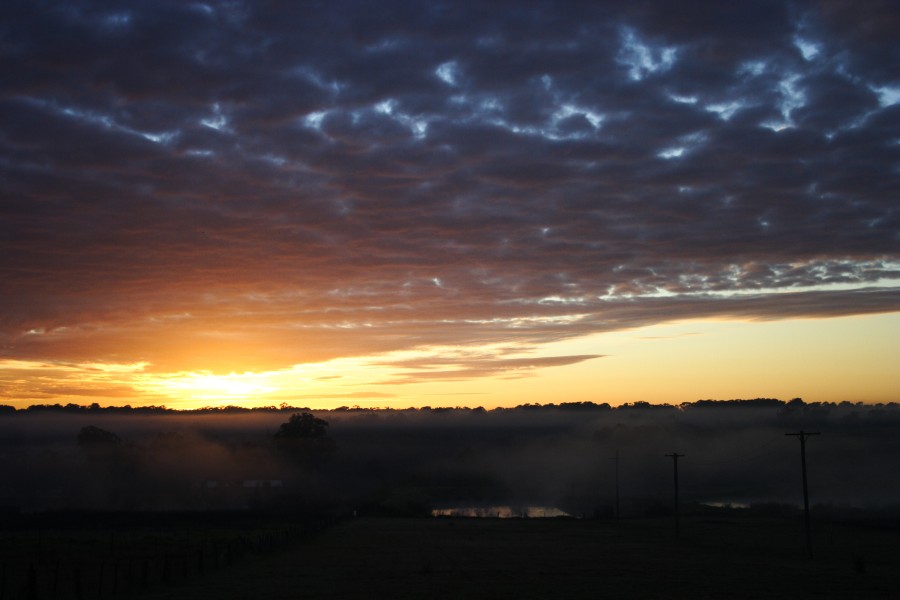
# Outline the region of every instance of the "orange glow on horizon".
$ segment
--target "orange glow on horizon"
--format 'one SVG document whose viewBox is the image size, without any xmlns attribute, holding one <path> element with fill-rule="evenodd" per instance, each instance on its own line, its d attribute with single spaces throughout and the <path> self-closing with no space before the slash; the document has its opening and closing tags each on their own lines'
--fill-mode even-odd
<svg viewBox="0 0 900 600">
<path fill-rule="evenodd" d="M 673 404 L 707 398 L 804 397 L 807 401 L 863 401 L 868 403 L 899 401 L 900 379 L 894 364 L 900 353 L 900 313 L 851 317 L 774 321 L 692 320 L 590 335 L 533 347 L 504 344 L 481 347 L 431 347 L 299 364 L 272 370 L 158 372 L 147 362 L 122 363 L 87 362 L 63 364 L 22 360 L 0 361 L 0 402 L 22 408 L 35 404 L 163 405 L 177 409 L 233 405 L 252 407 L 286 404 L 321 409 L 349 406 L 402 408 L 428 406 L 509 407 L 526 403 L 595 402 L 615 405 L 637 401 Z"/>
</svg>

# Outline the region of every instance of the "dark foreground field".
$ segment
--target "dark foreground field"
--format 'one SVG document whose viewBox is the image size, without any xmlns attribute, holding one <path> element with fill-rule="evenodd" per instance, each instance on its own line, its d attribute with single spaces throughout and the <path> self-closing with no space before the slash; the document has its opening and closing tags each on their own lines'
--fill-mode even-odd
<svg viewBox="0 0 900 600">
<path fill-rule="evenodd" d="M 900 598 L 900 532 L 824 523 L 816 525 L 816 560 L 804 559 L 800 523 L 777 520 L 727 517 L 684 520 L 682 540 L 676 543 L 668 520 L 628 520 L 618 525 L 611 522 L 539 519 L 356 519 L 343 522 L 278 554 L 248 559 L 234 569 L 140 596 L 144 598 L 203 599 L 372 598 L 748 598 Z"/>
</svg>

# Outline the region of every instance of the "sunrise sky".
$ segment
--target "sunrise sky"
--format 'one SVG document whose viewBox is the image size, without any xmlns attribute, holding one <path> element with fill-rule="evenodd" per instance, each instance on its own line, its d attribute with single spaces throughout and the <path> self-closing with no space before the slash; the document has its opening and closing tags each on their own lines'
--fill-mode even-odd
<svg viewBox="0 0 900 600">
<path fill-rule="evenodd" d="M 228 405 L 363 406 L 509 406 L 529 402 L 680 402 L 706 398 L 801 397 L 809 401 L 899 401 L 900 394 L 900 5 L 893 2 L 376 2 L 153 2 L 3 2 L 0 6 L 0 389 L 0 404 L 164 404 L 173 408 Z"/>
</svg>

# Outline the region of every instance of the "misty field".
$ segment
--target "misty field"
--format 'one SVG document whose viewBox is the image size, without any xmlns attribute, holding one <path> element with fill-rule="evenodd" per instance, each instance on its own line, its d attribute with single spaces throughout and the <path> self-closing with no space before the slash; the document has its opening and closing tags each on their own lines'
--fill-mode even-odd
<svg viewBox="0 0 900 600">
<path fill-rule="evenodd" d="M 811 503 L 843 509 L 900 507 L 900 479 L 896 476 L 900 455 L 900 405 L 878 406 L 813 404 L 765 400 L 697 403 L 686 406 L 625 406 L 612 408 L 607 405 L 532 406 L 490 411 L 472 409 L 342 410 L 316 412 L 328 423 L 327 434 L 294 448 L 275 436 L 294 410 L 178 413 L 66 407 L 19 411 L 0 416 L 0 494 L 0 507 L 26 511 L 83 510 L 133 511 L 278 509 L 346 512 L 377 509 L 395 516 L 425 515 L 433 508 L 489 504 L 553 506 L 578 517 L 611 511 L 618 479 L 624 516 L 652 516 L 671 503 L 673 451 L 685 455 L 679 466 L 681 491 L 684 503 L 797 504 L 802 501 L 799 443 L 784 434 L 803 430 L 821 432 L 807 447 Z M 84 432 L 94 432 L 96 440 L 79 439 Z"/>
<path fill-rule="evenodd" d="M 0 552 L 0 599 L 173 598 L 599 598 L 900 598 L 900 482 L 898 478 L 900 405 L 816 404 L 760 399 L 671 406 L 550 405 L 488 411 L 475 409 L 339 410 L 311 414 L 280 410 L 180 413 L 84 407 L 47 407 L 0 416 L 0 509 L 5 521 Z M 539 507 L 580 518 L 530 519 L 427 518 L 434 510 Z M 805 558 L 799 446 L 791 433 L 821 431 L 807 446 L 815 560 Z M 672 520 L 673 460 L 678 452 L 682 535 L 676 542 Z M 296 421 L 308 435 L 281 436 Z"/>
<path fill-rule="evenodd" d="M 604 598 L 900 598 L 900 532 L 822 523 L 815 529 L 816 559 L 804 559 L 801 524 L 789 520 L 726 517 L 685 519 L 682 539 L 675 541 L 669 519 L 635 519 L 621 522 L 554 519 L 352 519 L 341 523 L 281 553 L 247 560 L 235 569 L 141 596 L 148 599 L 311 598 Z"/>
</svg>

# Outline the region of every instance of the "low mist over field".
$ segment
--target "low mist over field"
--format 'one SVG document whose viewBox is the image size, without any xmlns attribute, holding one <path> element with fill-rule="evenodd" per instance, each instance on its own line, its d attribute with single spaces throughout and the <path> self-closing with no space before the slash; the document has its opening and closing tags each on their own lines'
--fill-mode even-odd
<svg viewBox="0 0 900 600">
<path fill-rule="evenodd" d="M 882 508 L 899 505 L 900 405 L 824 404 L 760 399 L 744 401 L 701 401 L 679 406 L 635 404 L 614 408 L 597 404 L 527 405 L 511 409 L 418 409 L 396 410 L 343 409 L 313 412 L 327 423 L 327 446 L 299 450 L 276 442 L 276 432 L 299 408 L 250 410 L 237 408 L 182 412 L 168 410 L 42 406 L 0 415 L 0 474 L 4 482 L 0 505 L 13 510 L 71 509 L 194 509 L 281 508 L 425 515 L 432 509 L 451 506 L 534 505 L 558 507 L 574 515 L 610 515 L 614 504 L 615 455 L 618 451 L 622 514 L 641 515 L 668 509 L 672 490 L 672 461 L 663 455 L 677 452 L 686 455 L 679 462 L 682 498 L 685 503 L 800 504 L 801 496 L 799 443 L 783 434 L 802 430 L 822 432 L 806 442 L 811 502 L 842 507 Z M 114 434 L 112 441 L 84 441 L 85 427 Z"/>
</svg>

